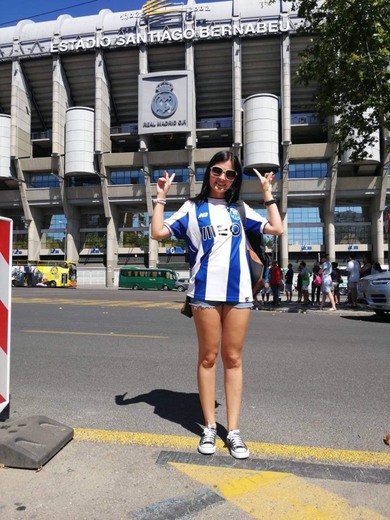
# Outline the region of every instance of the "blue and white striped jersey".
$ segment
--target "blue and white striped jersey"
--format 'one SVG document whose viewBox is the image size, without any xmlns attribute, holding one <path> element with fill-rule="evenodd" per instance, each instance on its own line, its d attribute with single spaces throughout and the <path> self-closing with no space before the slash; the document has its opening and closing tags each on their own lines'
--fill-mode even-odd
<svg viewBox="0 0 390 520">
<path fill-rule="evenodd" d="M 191 272 L 188 295 L 195 298 L 214 301 L 233 302 L 248 302 L 253 300 L 245 233 L 242 232 L 242 225 L 239 213 L 235 205 L 228 206 L 224 199 L 209 198 L 208 200 L 199 204 L 189 201 L 185 202 L 181 208 L 164 222 L 172 234 L 179 239 L 186 241 L 190 258 Z M 264 233 L 264 227 L 268 221 L 244 203 L 246 216 L 246 229 L 256 230 Z"/>
</svg>

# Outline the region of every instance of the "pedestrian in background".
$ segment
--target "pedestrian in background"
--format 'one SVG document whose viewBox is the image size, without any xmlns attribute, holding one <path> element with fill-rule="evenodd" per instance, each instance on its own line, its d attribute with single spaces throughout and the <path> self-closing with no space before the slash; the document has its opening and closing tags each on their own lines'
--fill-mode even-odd
<svg viewBox="0 0 390 520">
<path fill-rule="evenodd" d="M 382 268 L 379 262 L 374 262 L 371 269 L 371 274 L 378 274 L 383 272 Z"/>
<path fill-rule="evenodd" d="M 264 285 L 262 289 L 261 290 L 261 294 L 262 304 L 264 304 L 266 300 L 268 304 L 271 292 L 269 274 L 270 270 L 270 266 L 267 266 L 264 277 Z"/>
<path fill-rule="evenodd" d="M 362 278 L 371 274 L 372 266 L 372 262 L 369 256 L 367 255 L 363 255 L 362 261 L 362 265 L 360 269 L 360 278 Z"/>
<path fill-rule="evenodd" d="M 273 305 L 280 306 L 280 288 L 283 278 L 283 274 L 281 269 L 278 264 L 277 260 L 273 260 L 272 263 L 269 274 L 271 291 L 273 296 Z"/>
<path fill-rule="evenodd" d="M 320 303 L 321 285 L 317 285 L 312 282 L 319 273 L 320 269 L 320 264 L 318 260 L 315 260 L 312 269 L 312 275 L 311 296 L 311 300 L 312 304 L 316 303 L 318 306 Z"/>
<path fill-rule="evenodd" d="M 331 275 L 332 271 L 332 265 L 329 259 L 329 254 L 323 253 L 321 260 L 321 267 L 319 273 L 322 277 L 322 286 L 321 284 L 322 299 L 320 307 L 321 311 L 323 309 L 326 302 L 326 299 L 328 296 L 331 304 L 331 311 L 337 310 L 335 304 L 334 298 L 332 290 L 332 279 Z"/>
<path fill-rule="evenodd" d="M 198 451 L 203 454 L 215 454 L 217 430 L 215 410 L 217 359 L 220 352 L 223 365 L 228 433 L 226 443 L 232 456 L 238 459 L 247 458 L 250 452 L 240 436 L 239 421 L 243 385 L 242 352 L 253 301 L 251 278 L 249 268 L 245 230 L 251 230 L 266 234 L 279 235 L 284 231 L 276 202 L 272 195 L 273 174 L 269 172 L 262 175 L 255 169 L 268 217 L 263 217 L 244 202 L 246 220 L 242 223 L 237 205 L 240 195 L 243 174 L 241 165 L 237 157 L 229 151 L 220 151 L 213 156 L 206 168 L 200 194 L 187 201 L 171 216 L 164 221 L 164 210 L 168 193 L 175 176 L 165 172 L 157 181 L 157 195 L 151 223 L 151 235 L 154 240 L 164 240 L 173 235 L 177 238 L 186 240 L 191 260 L 191 275 L 187 294 L 190 300 L 198 341 L 198 359 L 197 374 L 199 395 L 205 423 L 205 427 L 198 446 Z"/>
<path fill-rule="evenodd" d="M 340 304 L 340 298 L 339 285 L 342 281 L 341 271 L 338 267 L 338 262 L 331 262 L 332 268 L 331 276 L 332 280 L 332 285 L 335 304 L 336 306 Z"/>
<path fill-rule="evenodd" d="M 285 287 L 286 301 L 290 303 L 292 301 L 293 281 L 294 274 L 293 267 L 291 263 L 288 264 L 288 269 L 285 274 Z"/>
<path fill-rule="evenodd" d="M 299 304 L 302 300 L 302 276 L 301 271 L 302 269 L 300 264 L 298 267 L 298 272 L 296 285 L 297 295 L 297 302 L 299 302 Z"/>
<path fill-rule="evenodd" d="M 352 308 L 357 308 L 357 286 L 360 276 L 360 263 L 356 259 L 355 255 L 353 253 L 349 256 L 346 268 L 348 275 L 348 285 L 349 295 L 351 299 L 351 304 Z"/>
<path fill-rule="evenodd" d="M 307 305 L 309 304 L 309 300 L 308 293 L 310 281 L 310 273 L 306 265 L 306 261 L 301 261 L 300 265 L 301 269 L 300 271 L 302 279 L 302 287 L 303 305 Z"/>
</svg>

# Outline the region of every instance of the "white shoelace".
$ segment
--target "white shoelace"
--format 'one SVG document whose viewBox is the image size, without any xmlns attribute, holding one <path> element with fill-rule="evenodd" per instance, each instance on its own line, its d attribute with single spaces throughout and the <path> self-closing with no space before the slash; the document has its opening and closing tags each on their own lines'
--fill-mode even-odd
<svg viewBox="0 0 390 520">
<path fill-rule="evenodd" d="M 201 443 L 204 444 L 209 443 L 213 445 L 215 444 L 215 441 L 217 432 L 215 428 L 210 427 L 206 427 L 203 432 Z"/>
<path fill-rule="evenodd" d="M 233 450 L 235 451 L 238 449 L 247 450 L 246 446 L 242 440 L 240 435 L 240 431 L 238 430 L 234 430 L 229 433 L 229 434 L 228 438 Z"/>
</svg>

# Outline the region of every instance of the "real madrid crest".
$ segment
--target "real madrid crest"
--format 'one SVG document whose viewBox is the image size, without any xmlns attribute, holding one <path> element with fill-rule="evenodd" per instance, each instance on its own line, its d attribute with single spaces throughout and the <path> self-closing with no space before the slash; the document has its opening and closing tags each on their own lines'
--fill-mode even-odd
<svg viewBox="0 0 390 520">
<path fill-rule="evenodd" d="M 173 92 L 173 84 L 165 80 L 158 84 L 156 89 L 156 93 L 152 100 L 151 107 L 152 112 L 156 117 L 163 118 L 167 118 L 173 115 L 176 111 L 178 102 L 176 96 Z"/>
</svg>

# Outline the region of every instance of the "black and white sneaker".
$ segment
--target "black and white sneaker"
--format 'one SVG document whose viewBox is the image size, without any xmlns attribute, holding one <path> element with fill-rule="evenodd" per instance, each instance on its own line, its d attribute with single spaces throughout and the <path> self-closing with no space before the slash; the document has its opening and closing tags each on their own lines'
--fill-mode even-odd
<svg viewBox="0 0 390 520">
<path fill-rule="evenodd" d="M 201 439 L 198 445 L 198 451 L 202 454 L 208 455 L 216 453 L 216 440 L 217 432 L 216 427 L 209 424 L 204 430 L 202 434 Z"/>
<path fill-rule="evenodd" d="M 232 456 L 237 459 L 243 459 L 248 458 L 249 454 L 249 450 L 245 444 L 241 439 L 240 430 L 231 430 L 228 434 L 226 441 L 227 446 L 229 449 Z"/>
</svg>

